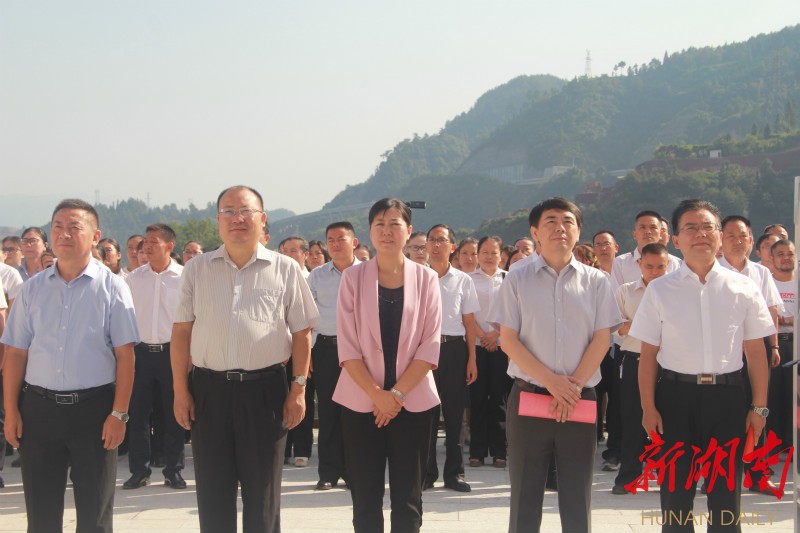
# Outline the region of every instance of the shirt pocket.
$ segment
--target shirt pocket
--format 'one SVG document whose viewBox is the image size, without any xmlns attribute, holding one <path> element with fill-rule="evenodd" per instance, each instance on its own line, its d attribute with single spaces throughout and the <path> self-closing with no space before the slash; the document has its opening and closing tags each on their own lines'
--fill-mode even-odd
<svg viewBox="0 0 800 533">
<path fill-rule="evenodd" d="M 245 295 L 245 299 L 243 305 L 249 318 L 256 321 L 270 323 L 280 320 L 283 314 L 283 308 L 282 303 L 284 291 L 280 290 L 266 289 L 257 288 L 251 290 Z"/>
</svg>

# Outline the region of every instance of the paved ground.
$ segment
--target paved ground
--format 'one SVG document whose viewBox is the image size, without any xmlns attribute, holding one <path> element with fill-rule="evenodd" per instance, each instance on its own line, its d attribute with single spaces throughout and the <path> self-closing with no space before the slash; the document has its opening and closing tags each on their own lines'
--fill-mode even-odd
<svg viewBox="0 0 800 533">
<path fill-rule="evenodd" d="M 467 468 L 466 476 L 473 489 L 470 494 L 464 495 L 441 488 L 440 482 L 434 490 L 424 492 L 424 517 L 423 532 L 469 533 L 473 532 L 506 533 L 508 520 L 509 480 L 507 470 L 485 466 L 478 468 Z M 115 505 L 115 530 L 119 532 L 199 532 L 196 506 L 191 448 L 187 446 L 187 464 L 184 475 L 189 485 L 188 490 L 176 491 L 163 486 L 161 474 L 153 474 L 151 485 L 138 490 L 129 491 L 117 490 Z M 350 493 L 342 489 L 319 492 L 312 490 L 317 480 L 316 458 L 312 458 L 307 468 L 286 467 L 283 471 L 282 524 L 284 533 L 339 532 L 352 531 L 351 520 L 352 516 Z M 652 517 L 659 507 L 658 490 L 635 495 L 615 496 L 610 492 L 615 474 L 601 471 L 600 446 L 598 450 L 592 502 L 592 528 L 595 533 L 620 533 L 629 532 L 656 533 L 661 530 Z M 744 491 L 741 508 L 750 524 L 742 521 L 744 532 L 765 531 L 783 533 L 794 531 L 791 484 L 787 484 L 783 500 Z M 3 475 L 7 487 L 0 490 L 0 532 L 25 532 L 26 521 L 20 471 L 10 467 L 8 460 Z M 556 532 L 561 531 L 557 508 L 557 494 L 549 491 L 544 498 L 545 514 L 542 531 Z M 75 518 L 71 489 L 68 489 L 64 531 L 74 531 Z M 119 459 L 118 487 L 128 478 L 126 457 Z M 706 498 L 698 495 L 696 511 L 705 510 Z M 440 465 L 443 464 L 443 450 L 440 439 L 439 453 Z M 388 494 L 384 507 L 388 530 Z"/>
</svg>

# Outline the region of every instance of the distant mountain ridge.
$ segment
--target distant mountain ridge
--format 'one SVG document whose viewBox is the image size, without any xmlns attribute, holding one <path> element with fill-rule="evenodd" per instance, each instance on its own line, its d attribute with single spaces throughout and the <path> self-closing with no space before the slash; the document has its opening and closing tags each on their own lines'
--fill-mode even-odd
<svg viewBox="0 0 800 533">
<path fill-rule="evenodd" d="M 615 169 L 619 175 L 650 159 L 662 144 L 709 143 L 723 136 L 742 138 L 752 132 L 779 127 L 786 108 L 800 101 L 800 26 L 791 26 L 774 33 L 757 35 L 744 42 L 715 47 L 690 48 L 641 65 L 617 64 L 613 74 L 590 78 L 580 77 L 567 82 L 550 76 L 521 76 L 482 95 L 471 110 L 450 120 L 439 134 L 402 140 L 385 158 L 370 178 L 337 194 L 318 214 L 305 214 L 302 221 L 288 219 L 281 221 L 307 236 L 319 237 L 326 210 L 364 204 L 389 195 L 428 202 L 428 210 L 418 212 L 420 230 L 429 219 L 475 229 L 485 220 L 532 205 L 546 194 L 574 195 L 592 179 L 609 180 Z M 282 235 L 282 224 L 276 223 L 274 238 Z M 365 209 L 354 209 L 350 216 L 364 216 Z"/>
</svg>

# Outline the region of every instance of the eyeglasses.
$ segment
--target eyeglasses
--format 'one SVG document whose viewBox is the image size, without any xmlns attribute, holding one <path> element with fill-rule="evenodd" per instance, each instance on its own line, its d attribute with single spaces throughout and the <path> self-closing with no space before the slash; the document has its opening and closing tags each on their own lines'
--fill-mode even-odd
<svg viewBox="0 0 800 533">
<path fill-rule="evenodd" d="M 711 233 L 720 229 L 719 225 L 710 223 L 706 223 L 701 225 L 689 224 L 680 229 L 680 233 L 685 233 L 690 236 L 695 236 L 698 232 L 702 232 L 706 234 Z"/>
<path fill-rule="evenodd" d="M 408 245 L 408 250 L 416 253 L 420 253 L 425 251 L 427 246 L 423 245 Z"/>
<path fill-rule="evenodd" d="M 255 209 L 245 207 L 237 209 L 229 208 L 223 208 L 218 211 L 218 215 L 223 218 L 232 218 L 238 214 L 244 218 L 248 218 L 254 214 L 263 212 L 263 211 Z"/>
<path fill-rule="evenodd" d="M 433 238 L 428 240 L 427 242 L 431 243 L 433 245 L 445 245 L 450 243 L 450 239 L 442 237 L 440 238 Z"/>
<path fill-rule="evenodd" d="M 20 240 L 23 245 L 34 245 L 38 243 L 38 242 L 42 242 L 41 239 L 37 238 L 24 238 Z"/>
<path fill-rule="evenodd" d="M 13 253 L 21 251 L 21 249 L 20 248 L 12 247 L 3 247 L 2 249 L 4 253 L 10 254 L 8 253 Z"/>
</svg>

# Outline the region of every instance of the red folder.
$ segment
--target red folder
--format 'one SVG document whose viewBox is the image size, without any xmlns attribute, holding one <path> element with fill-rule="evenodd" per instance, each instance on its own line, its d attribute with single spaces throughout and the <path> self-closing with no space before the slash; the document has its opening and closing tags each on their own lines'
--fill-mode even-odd
<svg viewBox="0 0 800 533">
<path fill-rule="evenodd" d="M 521 416 L 555 419 L 555 412 L 550 414 L 549 410 L 554 399 L 553 396 L 522 391 L 520 391 L 520 401 L 518 413 Z M 572 414 L 568 421 L 594 424 L 596 421 L 597 409 L 595 401 L 581 399 L 574 408 Z"/>
</svg>

